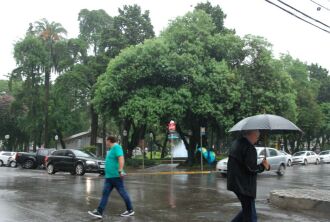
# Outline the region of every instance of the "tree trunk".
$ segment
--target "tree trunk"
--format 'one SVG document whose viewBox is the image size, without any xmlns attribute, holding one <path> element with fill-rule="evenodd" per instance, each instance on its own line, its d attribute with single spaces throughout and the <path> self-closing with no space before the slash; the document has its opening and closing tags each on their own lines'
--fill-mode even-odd
<svg viewBox="0 0 330 222">
<path fill-rule="evenodd" d="M 324 150 L 325 143 L 325 139 L 326 140 L 324 135 L 322 135 L 321 142 L 320 147 L 321 145 L 321 150 Z"/>
<path fill-rule="evenodd" d="M 63 136 L 63 135 L 60 129 L 57 128 L 56 130 L 57 136 L 58 134 L 59 139 L 62 149 L 66 149 L 66 147 L 65 143 L 63 139 L 64 139 Z M 56 142 L 57 144 L 57 141 Z"/>
<path fill-rule="evenodd" d="M 90 107 L 91 123 L 91 135 L 90 144 L 91 146 L 95 146 L 97 145 L 97 141 L 98 125 L 98 115 L 95 110 L 92 104 Z"/>
<path fill-rule="evenodd" d="M 102 134 L 102 148 L 101 155 L 103 159 L 105 157 L 106 149 L 107 149 L 106 144 L 106 135 L 107 137 L 106 132 L 107 132 L 106 125 L 106 120 L 105 117 L 103 121 Z"/>
<path fill-rule="evenodd" d="M 292 151 L 289 151 L 288 146 L 288 140 L 286 136 L 284 136 L 284 148 L 285 152 L 286 152 L 290 154 L 292 154 Z"/>
<path fill-rule="evenodd" d="M 134 148 L 136 148 L 139 143 L 140 139 L 141 138 L 142 138 L 141 134 L 143 134 L 142 131 L 144 132 L 143 129 L 143 127 L 137 128 L 136 129 L 133 125 L 133 132 L 131 136 L 131 141 L 129 141 L 128 146 L 128 152 L 127 154 L 128 158 L 131 158 L 133 153 L 132 152 Z M 141 146 L 141 150 L 142 152 L 142 148 Z"/>
<path fill-rule="evenodd" d="M 166 154 L 166 151 L 168 139 L 168 133 L 166 130 L 166 133 L 162 148 L 161 153 L 161 158 L 165 158 Z"/>
<path fill-rule="evenodd" d="M 123 127 L 122 134 L 125 129 L 126 131 L 126 135 L 123 134 L 122 137 L 123 138 L 122 140 L 123 148 L 125 153 L 125 157 L 126 155 L 128 158 L 129 154 L 128 156 L 129 151 L 128 146 L 129 143 L 128 142 L 129 134 L 131 126 L 131 122 L 127 119 L 126 118 L 123 122 Z"/>
<path fill-rule="evenodd" d="M 48 127 L 48 123 L 49 119 L 48 113 L 49 109 L 48 110 L 49 103 L 49 99 L 50 81 L 50 69 L 46 69 L 45 74 L 45 93 L 44 110 L 44 116 L 45 114 L 44 121 L 44 146 L 45 148 L 49 148 Z"/>
<path fill-rule="evenodd" d="M 309 136 L 307 139 L 307 150 L 310 150 L 311 141 Z"/>
</svg>

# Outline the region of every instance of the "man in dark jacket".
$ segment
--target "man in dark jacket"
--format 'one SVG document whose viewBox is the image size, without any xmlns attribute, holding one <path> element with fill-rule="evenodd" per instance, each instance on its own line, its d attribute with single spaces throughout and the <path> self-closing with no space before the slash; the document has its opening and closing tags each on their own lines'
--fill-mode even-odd
<svg viewBox="0 0 330 222">
<path fill-rule="evenodd" d="M 254 145 L 258 140 L 261 133 L 257 130 L 250 131 L 245 131 L 242 137 L 236 140 L 233 144 L 229 154 L 227 177 L 227 189 L 234 192 L 240 201 L 242 206 L 242 209 L 232 221 L 233 222 L 257 222 L 257 216 L 255 208 L 256 188 L 257 173 L 261 173 L 265 170 L 270 170 L 270 165 L 266 159 L 263 160 L 261 164 L 257 165 L 257 153 Z"/>
</svg>

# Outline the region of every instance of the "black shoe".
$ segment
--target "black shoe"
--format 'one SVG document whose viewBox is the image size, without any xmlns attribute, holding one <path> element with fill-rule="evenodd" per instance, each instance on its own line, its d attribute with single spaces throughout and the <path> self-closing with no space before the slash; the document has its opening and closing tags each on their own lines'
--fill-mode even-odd
<svg viewBox="0 0 330 222">
<path fill-rule="evenodd" d="M 88 211 L 88 215 L 89 214 L 93 216 L 98 218 L 102 218 L 102 214 L 100 213 L 98 213 L 100 212 L 96 209 L 92 211 Z"/>
<path fill-rule="evenodd" d="M 133 216 L 135 213 L 133 210 L 128 210 L 130 211 L 126 211 L 119 216 L 126 217 Z"/>
</svg>

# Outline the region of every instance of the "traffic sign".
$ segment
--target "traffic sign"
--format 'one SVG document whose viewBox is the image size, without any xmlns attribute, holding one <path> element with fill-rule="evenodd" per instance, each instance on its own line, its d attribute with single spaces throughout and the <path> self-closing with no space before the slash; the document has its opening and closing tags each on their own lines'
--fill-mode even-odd
<svg viewBox="0 0 330 222">
<path fill-rule="evenodd" d="M 201 127 L 200 129 L 200 133 L 201 135 L 205 135 L 206 134 L 206 130 L 205 127 Z"/>
<path fill-rule="evenodd" d="M 176 131 L 176 123 L 172 120 L 171 120 L 168 125 L 169 132 L 170 131 Z"/>
</svg>

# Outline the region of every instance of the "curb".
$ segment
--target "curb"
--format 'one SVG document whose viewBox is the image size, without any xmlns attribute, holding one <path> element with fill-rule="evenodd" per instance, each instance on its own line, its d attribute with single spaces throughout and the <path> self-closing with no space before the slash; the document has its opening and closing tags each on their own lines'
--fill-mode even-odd
<svg viewBox="0 0 330 222">
<path fill-rule="evenodd" d="M 275 190 L 270 192 L 270 203 L 280 208 L 286 209 L 301 210 L 310 210 L 316 212 L 320 212 L 329 214 L 330 204 L 330 190 L 324 190 L 302 189 L 288 189 L 286 190 Z"/>
<path fill-rule="evenodd" d="M 209 174 L 213 171 L 165 171 L 163 172 L 149 172 L 133 173 L 129 173 L 129 175 L 180 175 L 197 174 Z"/>
</svg>

